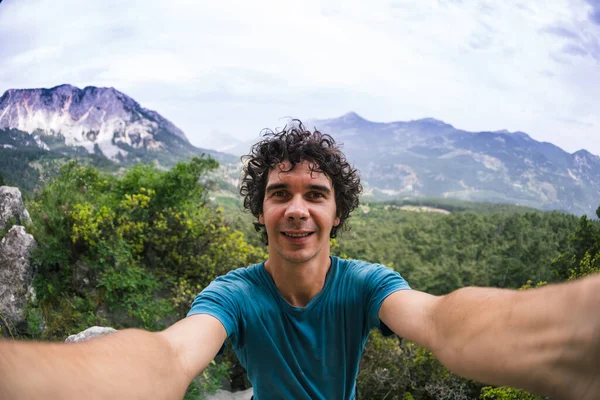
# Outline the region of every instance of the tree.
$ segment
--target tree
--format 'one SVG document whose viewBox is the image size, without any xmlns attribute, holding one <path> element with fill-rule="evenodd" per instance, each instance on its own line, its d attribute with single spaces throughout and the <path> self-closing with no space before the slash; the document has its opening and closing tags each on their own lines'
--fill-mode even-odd
<svg viewBox="0 0 600 400">
<path fill-rule="evenodd" d="M 592 273 L 600 272 L 600 222 L 591 220 L 585 215 L 580 218 L 579 223 L 576 229 L 569 238 L 569 247 L 555 259 L 552 264 L 554 275 L 561 280 L 571 280 L 579 278 Z M 600 206 L 596 211 L 596 215 L 600 218 Z"/>
</svg>

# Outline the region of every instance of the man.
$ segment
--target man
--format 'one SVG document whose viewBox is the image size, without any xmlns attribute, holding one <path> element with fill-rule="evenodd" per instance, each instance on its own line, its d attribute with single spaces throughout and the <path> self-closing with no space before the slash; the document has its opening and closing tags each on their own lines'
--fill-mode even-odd
<svg viewBox="0 0 600 400">
<path fill-rule="evenodd" d="M 600 277 L 596 276 L 575 282 L 520 292 L 500 289 L 464 288 L 440 298 L 410 289 L 399 274 L 383 266 L 330 257 L 329 238 L 334 237 L 358 202 L 360 184 L 356 171 L 351 168 L 331 137 L 307 130 L 300 124 L 270 135 L 255 147 L 246 161 L 241 191 L 245 197 L 244 204 L 258 219 L 257 229 L 263 229 L 270 257 L 264 263 L 236 270 L 212 282 L 195 300 L 187 317 L 159 334 L 130 329 L 82 344 L 69 345 L 41 343 L 0 342 L 0 399 L 63 398 L 181 399 L 190 381 L 210 363 L 228 336 L 253 385 L 255 399 L 351 399 L 355 397 L 355 380 L 362 348 L 371 328 L 378 327 L 385 333 L 393 333 L 429 348 L 444 365 L 459 375 L 496 385 L 510 385 L 566 399 L 589 400 L 600 398 Z"/>
</svg>

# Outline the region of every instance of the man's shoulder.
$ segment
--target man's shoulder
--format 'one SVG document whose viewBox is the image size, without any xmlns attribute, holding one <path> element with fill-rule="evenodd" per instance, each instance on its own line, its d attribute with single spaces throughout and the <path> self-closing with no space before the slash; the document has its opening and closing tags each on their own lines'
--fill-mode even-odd
<svg viewBox="0 0 600 400">
<path fill-rule="evenodd" d="M 359 287 L 377 287 L 379 283 L 390 279 L 395 281 L 399 281 L 404 285 L 408 286 L 400 274 L 392 268 L 379 263 L 375 263 L 362 260 L 336 258 L 339 274 L 339 279 L 346 282 L 351 282 Z"/>
<path fill-rule="evenodd" d="M 224 286 L 232 288 L 235 287 L 242 287 L 253 286 L 261 283 L 261 270 L 263 263 L 259 263 L 250 266 L 238 268 L 230 271 L 226 274 L 218 277 L 208 286 Z"/>
<path fill-rule="evenodd" d="M 368 274 L 376 271 L 385 270 L 392 270 L 384 265 L 378 263 L 374 263 L 363 260 L 355 259 L 346 259 L 333 256 L 332 255 L 332 259 L 337 262 L 338 268 L 343 275 L 352 276 L 364 276 Z"/>
<path fill-rule="evenodd" d="M 358 259 L 344 258 L 332 255 L 331 259 L 341 267 L 348 268 L 360 268 L 371 265 L 375 265 L 374 264 L 367 261 Z"/>
</svg>

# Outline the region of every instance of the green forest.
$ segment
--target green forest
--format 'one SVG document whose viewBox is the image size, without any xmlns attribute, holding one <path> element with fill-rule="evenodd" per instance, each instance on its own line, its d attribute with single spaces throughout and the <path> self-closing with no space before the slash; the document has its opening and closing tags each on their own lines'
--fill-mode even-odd
<svg viewBox="0 0 600 400">
<path fill-rule="evenodd" d="M 160 330 L 184 317 L 195 295 L 216 277 L 234 269 L 265 260 L 266 250 L 252 224 L 252 216 L 240 210 L 240 199 L 209 184 L 218 162 L 201 156 L 163 172 L 152 165 L 138 165 L 116 174 L 104 172 L 93 166 L 74 162 L 65 163 L 43 187 L 26 197 L 32 224 L 26 228 L 39 243 L 32 257 L 37 269 L 33 284 L 37 295 L 27 309 L 27 326 L 4 327 L 2 336 L 32 340 L 62 340 L 93 325 L 111 326 L 117 329 L 136 327 L 153 331 Z M 463 286 L 490 286 L 525 290 L 550 283 L 571 280 L 600 271 L 600 223 L 590 218 L 504 205 L 476 204 L 431 200 L 421 204 L 448 210 L 450 214 L 408 211 L 402 208 L 405 202 L 365 203 L 350 217 L 350 229 L 332 241 L 332 254 L 382 263 L 400 272 L 413 288 L 441 296 Z M 396 337 L 386 338 L 374 330 L 367 343 L 358 375 L 358 399 L 446 399 L 526 400 L 543 398 L 516 389 L 492 387 L 458 377 L 447 370 L 426 349 Z M 233 389 L 244 389 L 248 386 L 243 370 L 229 350 L 190 385 L 186 399 L 200 399 L 228 380 Z"/>
</svg>

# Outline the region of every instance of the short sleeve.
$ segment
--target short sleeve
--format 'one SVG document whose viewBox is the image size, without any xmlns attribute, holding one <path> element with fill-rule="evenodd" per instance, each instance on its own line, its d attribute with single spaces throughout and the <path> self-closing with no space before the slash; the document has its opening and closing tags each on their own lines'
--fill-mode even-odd
<svg viewBox="0 0 600 400">
<path fill-rule="evenodd" d="M 187 316 L 202 314 L 208 314 L 218 319 L 223 325 L 227 332 L 227 336 L 232 338 L 235 342 L 238 336 L 240 316 L 241 313 L 237 299 L 239 291 L 235 289 L 237 285 L 231 279 L 229 274 L 219 277 L 212 282 L 199 294 L 196 297 Z"/>
<path fill-rule="evenodd" d="M 391 294 L 400 290 L 410 290 L 411 288 L 401 275 L 392 269 L 379 264 L 373 264 L 369 266 L 370 270 L 366 278 L 366 286 L 365 291 L 369 330 L 373 328 L 379 328 L 385 337 L 394 334 L 379 318 L 379 310 L 384 300 Z"/>
</svg>

